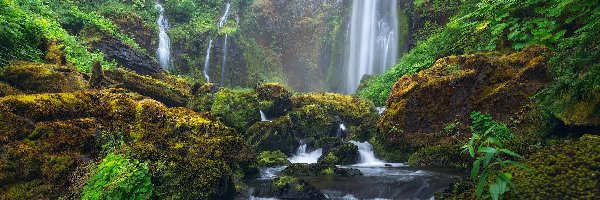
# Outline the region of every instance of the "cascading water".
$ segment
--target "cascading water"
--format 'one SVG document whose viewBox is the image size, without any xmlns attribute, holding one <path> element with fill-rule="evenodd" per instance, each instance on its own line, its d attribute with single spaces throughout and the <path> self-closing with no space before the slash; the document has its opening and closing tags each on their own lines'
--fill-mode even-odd
<svg viewBox="0 0 600 200">
<path fill-rule="evenodd" d="M 228 36 L 226 33 L 224 37 L 223 50 L 223 57 L 221 71 L 221 86 L 224 86 L 225 82 L 226 65 L 227 59 L 227 50 L 228 46 L 227 45 Z M 224 15 L 220 18 L 219 27 L 220 28 L 221 28 L 225 25 L 230 12 L 230 7 L 231 5 L 229 1 L 226 5 L 225 11 Z"/>
<path fill-rule="evenodd" d="M 265 113 L 261 110 L 259 110 L 260 115 L 261 117 L 261 121 L 265 122 L 270 121 L 267 117 Z"/>
<path fill-rule="evenodd" d="M 374 154 L 373 148 L 371 144 L 367 142 L 363 142 L 351 141 L 349 142 L 357 146 L 359 150 L 360 159 L 358 164 L 354 166 L 373 166 L 380 167 L 385 166 L 386 163 L 376 158 Z"/>
<path fill-rule="evenodd" d="M 206 51 L 206 54 L 204 66 L 203 73 L 205 77 L 205 80 L 207 83 L 210 82 L 209 70 L 210 66 L 210 54 L 212 47 L 213 40 L 210 40 L 209 43 L 209 45 Z"/>
<path fill-rule="evenodd" d="M 398 41 L 399 41 L 397 13 L 397 1 L 393 0 L 353 0 L 352 9 L 349 38 L 349 45 L 347 45 L 347 67 L 347 82 L 346 87 L 347 93 L 354 93 L 363 75 L 370 74 L 379 74 L 395 64 L 398 56 Z"/>
<path fill-rule="evenodd" d="M 157 20 L 157 22 L 159 29 L 159 45 L 157 51 L 157 55 L 160 66 L 165 70 L 170 68 L 170 39 L 167 33 L 169 26 L 168 20 L 164 17 L 164 9 L 161 4 L 157 1 L 155 7 L 155 8 L 159 10 L 159 16 Z"/>
<path fill-rule="evenodd" d="M 307 144 L 302 141 L 296 153 L 297 154 L 292 157 L 288 158 L 288 160 L 292 163 L 316 163 L 318 162 L 318 158 L 321 157 L 322 153 L 322 149 L 320 148 L 313 151 L 307 153 Z"/>
</svg>

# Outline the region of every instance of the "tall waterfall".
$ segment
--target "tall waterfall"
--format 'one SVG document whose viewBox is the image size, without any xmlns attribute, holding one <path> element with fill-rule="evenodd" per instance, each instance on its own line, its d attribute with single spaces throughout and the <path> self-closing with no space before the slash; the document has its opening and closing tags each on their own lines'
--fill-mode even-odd
<svg viewBox="0 0 600 200">
<path fill-rule="evenodd" d="M 395 64 L 398 56 L 398 43 L 399 41 L 397 11 L 397 0 L 353 0 L 350 27 L 349 43 L 347 60 L 347 82 L 346 87 L 347 93 L 354 93 L 363 75 L 370 74 L 379 74 Z"/>
<path fill-rule="evenodd" d="M 223 50 L 223 57 L 221 71 L 221 86 L 224 86 L 225 82 L 226 65 L 227 59 L 227 50 L 228 46 L 227 45 L 228 36 L 226 33 L 224 37 Z M 225 11 L 223 15 L 220 19 L 219 26 L 219 28 L 221 28 L 225 25 L 230 12 L 230 7 L 231 5 L 229 1 L 226 5 Z"/>
<path fill-rule="evenodd" d="M 167 20 L 164 16 L 164 8 L 161 6 L 157 0 L 155 7 L 155 8 L 159 10 L 159 16 L 157 20 L 157 22 L 159 29 L 159 45 L 157 51 L 157 55 L 160 66 L 164 69 L 169 69 L 170 67 L 170 39 L 167 33 L 168 27 L 169 29 L 169 24 Z"/>
<path fill-rule="evenodd" d="M 204 66 L 203 73 L 205 77 L 205 80 L 207 83 L 210 82 L 209 70 L 210 66 L 210 54 L 212 47 L 213 40 L 210 40 L 209 43 L 209 45 L 206 51 L 206 54 Z"/>
</svg>

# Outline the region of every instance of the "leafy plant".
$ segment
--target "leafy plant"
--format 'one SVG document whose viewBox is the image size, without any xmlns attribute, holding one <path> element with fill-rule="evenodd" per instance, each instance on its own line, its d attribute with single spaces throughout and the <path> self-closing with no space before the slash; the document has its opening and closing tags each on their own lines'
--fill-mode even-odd
<svg viewBox="0 0 600 200">
<path fill-rule="evenodd" d="M 82 193 L 82 199 L 137 199 L 148 199 L 152 196 L 153 190 L 153 185 L 151 182 L 151 176 L 149 172 L 148 165 L 145 163 L 141 163 L 137 160 L 128 159 L 121 155 L 111 153 L 107 155 L 101 163 L 100 163 L 96 172 L 86 184 Z"/>
<path fill-rule="evenodd" d="M 523 158 L 522 156 L 504 147 L 502 142 L 513 138 L 509 128 L 504 124 L 494 121 L 490 115 L 485 114 L 478 112 L 473 112 L 470 116 L 472 123 L 471 127 L 472 136 L 467 144 L 462 147 L 471 157 L 476 158 L 471 169 L 471 178 L 476 182 L 476 194 L 477 198 L 482 198 L 486 184 L 488 187 L 489 197 L 495 200 L 499 199 L 502 195 L 510 189 L 513 171 L 506 171 L 510 165 L 524 169 L 528 169 L 519 163 L 510 158 Z"/>
</svg>

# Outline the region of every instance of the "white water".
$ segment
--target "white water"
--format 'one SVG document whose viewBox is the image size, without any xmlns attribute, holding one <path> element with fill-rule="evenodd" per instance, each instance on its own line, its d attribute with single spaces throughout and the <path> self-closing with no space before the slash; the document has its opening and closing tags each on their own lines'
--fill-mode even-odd
<svg viewBox="0 0 600 200">
<path fill-rule="evenodd" d="M 261 117 L 261 121 L 265 122 L 270 121 L 272 121 L 268 119 L 265 113 L 261 110 L 259 110 L 260 115 Z"/>
<path fill-rule="evenodd" d="M 370 74 L 379 74 L 395 64 L 398 56 L 398 38 L 397 1 L 393 0 L 353 0 L 353 5 L 350 27 L 349 44 L 346 51 L 349 55 L 345 58 L 349 59 L 346 66 L 347 72 L 347 82 L 346 87 L 347 93 L 354 93 L 363 75 Z"/>
<path fill-rule="evenodd" d="M 222 62 L 221 75 L 221 86 L 224 86 L 225 82 L 226 65 L 227 59 L 227 51 L 228 46 L 227 45 L 228 36 L 229 35 L 225 34 L 223 45 L 222 50 L 223 48 L 223 54 L 222 58 L 223 58 Z M 230 2 L 227 2 L 223 16 L 221 17 L 219 22 L 218 27 L 221 28 L 226 24 L 227 20 L 228 17 L 230 13 L 230 9 L 231 5 Z"/>
<path fill-rule="evenodd" d="M 318 162 L 318 158 L 322 155 L 322 149 L 320 148 L 313 151 L 307 153 L 307 144 L 301 144 L 297 151 L 296 155 L 292 157 L 288 158 L 288 160 L 292 163 L 316 163 Z"/>
<path fill-rule="evenodd" d="M 386 109 L 386 107 L 376 107 L 376 111 L 377 110 L 379 115 L 381 115 Z"/>
<path fill-rule="evenodd" d="M 223 16 L 221 17 L 218 26 L 219 24 L 219 28 L 223 27 L 225 24 L 229 15 L 230 11 L 230 5 L 231 5 L 229 1 L 226 5 L 225 11 Z"/>
<path fill-rule="evenodd" d="M 386 163 L 383 162 L 383 161 L 376 158 L 371 144 L 367 142 L 361 142 L 351 141 L 349 142 L 357 146 L 359 150 L 360 159 L 358 164 L 352 166 L 367 167 L 384 167 Z"/>
<path fill-rule="evenodd" d="M 157 51 L 157 55 L 160 66 L 165 70 L 170 68 L 170 39 L 167 33 L 169 26 L 168 20 L 164 17 L 164 8 L 157 2 L 155 8 L 159 10 L 159 16 L 157 20 L 157 22 L 159 29 L 159 45 Z"/>
<path fill-rule="evenodd" d="M 339 130 L 345 131 L 348 129 L 346 127 L 342 122 L 339 127 L 341 129 Z"/>
<path fill-rule="evenodd" d="M 209 43 L 209 45 L 206 51 L 206 54 L 204 66 L 203 73 L 205 77 L 205 80 L 208 84 L 210 81 L 209 71 L 210 65 L 210 54 L 212 47 L 213 40 L 210 40 Z"/>
</svg>

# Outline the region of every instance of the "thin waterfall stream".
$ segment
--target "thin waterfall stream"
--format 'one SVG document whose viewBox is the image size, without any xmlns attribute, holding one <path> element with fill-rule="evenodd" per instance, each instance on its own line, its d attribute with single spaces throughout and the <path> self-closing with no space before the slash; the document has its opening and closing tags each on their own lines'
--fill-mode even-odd
<svg viewBox="0 0 600 200">
<path fill-rule="evenodd" d="M 159 16 L 157 22 L 159 29 L 159 43 L 157 51 L 156 50 L 158 61 L 161 67 L 166 70 L 171 68 L 170 47 L 170 39 L 167 33 L 169 26 L 169 22 L 164 16 L 164 9 L 162 5 L 157 1 L 155 7 L 159 12 Z"/>
</svg>

